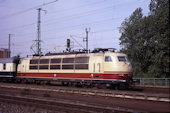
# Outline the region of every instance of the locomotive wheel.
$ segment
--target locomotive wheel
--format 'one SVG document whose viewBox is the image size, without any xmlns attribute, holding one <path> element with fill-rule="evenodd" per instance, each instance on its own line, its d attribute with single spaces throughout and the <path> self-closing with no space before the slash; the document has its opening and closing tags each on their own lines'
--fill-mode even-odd
<svg viewBox="0 0 170 113">
<path fill-rule="evenodd" d="M 77 82 L 76 85 L 76 87 L 83 88 L 83 84 L 81 82 Z"/>
<path fill-rule="evenodd" d="M 67 82 L 62 82 L 62 86 L 68 86 L 70 84 Z"/>
<path fill-rule="evenodd" d="M 47 85 L 51 85 L 51 81 L 47 81 L 46 83 Z"/>
<path fill-rule="evenodd" d="M 91 88 L 95 87 L 95 84 L 89 83 L 91 82 L 87 82 L 83 84 L 83 87 L 87 88 Z"/>
<path fill-rule="evenodd" d="M 118 84 L 117 88 L 120 90 L 124 90 L 128 89 L 128 84 L 124 83 L 119 83 L 121 84 Z"/>
<path fill-rule="evenodd" d="M 107 88 L 106 84 L 96 84 L 98 89 L 106 89 Z"/>
<path fill-rule="evenodd" d="M 35 80 L 35 84 L 40 85 L 41 85 L 41 81 L 37 80 Z"/>
<path fill-rule="evenodd" d="M 20 79 L 16 79 L 15 82 L 15 83 L 20 84 L 22 81 Z"/>
</svg>

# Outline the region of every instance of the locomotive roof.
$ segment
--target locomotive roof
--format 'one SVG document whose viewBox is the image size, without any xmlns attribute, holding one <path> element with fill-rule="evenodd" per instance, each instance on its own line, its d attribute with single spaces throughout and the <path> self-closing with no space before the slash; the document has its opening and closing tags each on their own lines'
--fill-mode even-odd
<svg viewBox="0 0 170 113">
<path fill-rule="evenodd" d="M 56 57 L 61 58 L 65 58 L 69 57 L 67 58 L 74 57 L 89 57 L 95 55 L 95 56 L 98 55 L 96 56 L 110 55 L 127 55 L 123 53 L 111 52 L 104 52 L 106 53 L 101 52 L 99 53 L 91 53 L 77 54 L 68 54 L 64 55 L 66 54 L 60 55 L 51 55 L 47 56 L 49 55 L 45 56 L 36 56 L 30 57 L 20 58 L 23 59 L 41 59 L 45 58 L 43 59 L 50 58 L 58 58 Z"/>
<path fill-rule="evenodd" d="M 31 57 L 31 59 L 34 58 L 47 58 L 60 57 L 73 57 L 77 56 L 78 57 L 82 57 L 94 55 L 102 55 L 105 53 L 88 53 L 90 54 L 85 53 L 83 54 L 65 54 L 61 55 L 63 54 L 57 55 L 59 54 L 53 55 L 51 55 L 47 56 L 49 55 L 45 56 L 37 56 Z"/>
<path fill-rule="evenodd" d="M 115 52 L 116 49 L 114 48 L 95 48 L 94 50 L 90 52 L 90 49 L 89 51 L 85 50 L 73 51 L 75 50 L 71 51 L 64 51 L 61 53 L 49 53 L 45 54 L 45 56 L 49 56 L 58 55 L 72 55 L 83 54 L 96 53 L 100 53 L 111 52 Z M 35 56 L 36 56 L 36 55 L 35 54 Z"/>
<path fill-rule="evenodd" d="M 0 58 L 0 63 L 14 63 L 18 60 L 20 59 L 17 57 L 13 57 L 11 58 Z"/>
</svg>

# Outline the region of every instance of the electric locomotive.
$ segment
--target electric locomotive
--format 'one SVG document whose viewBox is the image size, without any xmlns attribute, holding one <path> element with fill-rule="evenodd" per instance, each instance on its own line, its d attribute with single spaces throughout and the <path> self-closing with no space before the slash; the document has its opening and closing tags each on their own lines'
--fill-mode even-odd
<svg viewBox="0 0 170 113">
<path fill-rule="evenodd" d="M 109 52 L 110 49 L 103 49 L 99 48 L 101 49 L 97 49 L 90 53 L 76 52 L 61 53 L 55 54 L 48 54 L 44 56 L 36 56 L 29 58 L 22 58 L 20 59 L 20 63 L 18 64 L 17 77 L 18 79 L 22 79 L 43 81 L 59 81 L 63 83 L 68 83 L 93 84 L 102 84 L 116 86 L 120 88 L 124 87 L 122 88 L 128 87 L 132 80 L 132 68 L 126 54 L 113 52 L 113 51 Z"/>
</svg>

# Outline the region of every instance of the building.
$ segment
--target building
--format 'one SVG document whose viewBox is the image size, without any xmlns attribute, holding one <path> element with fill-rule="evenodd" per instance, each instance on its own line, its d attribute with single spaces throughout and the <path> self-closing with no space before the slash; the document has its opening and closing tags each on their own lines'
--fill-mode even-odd
<svg viewBox="0 0 170 113">
<path fill-rule="evenodd" d="M 9 49 L 1 48 L 0 49 L 0 58 L 9 58 L 10 57 L 10 53 Z"/>
</svg>

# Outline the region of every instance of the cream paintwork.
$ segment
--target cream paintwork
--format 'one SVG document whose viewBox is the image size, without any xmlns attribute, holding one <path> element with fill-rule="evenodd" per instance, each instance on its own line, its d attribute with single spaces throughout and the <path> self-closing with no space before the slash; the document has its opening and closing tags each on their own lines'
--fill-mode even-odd
<svg viewBox="0 0 170 113">
<path fill-rule="evenodd" d="M 132 73 L 132 68 L 130 62 L 122 62 L 118 61 L 117 55 L 118 56 L 126 56 L 127 58 L 127 55 L 122 53 L 105 53 L 105 56 L 112 56 L 112 58 L 113 62 L 104 62 L 104 73 L 108 73 L 109 74 L 113 73 L 117 74 L 115 73 L 119 74 L 123 74 L 128 73 L 126 74 Z"/>
<path fill-rule="evenodd" d="M 23 58 L 22 57 L 21 62 L 18 66 L 18 72 L 20 72 L 25 73 L 23 72 L 30 73 L 38 73 L 36 72 L 43 73 L 101 73 L 106 74 L 104 73 L 113 74 L 117 74 L 115 73 L 122 74 L 127 74 L 132 72 L 132 70 L 131 66 L 129 62 L 119 62 L 117 56 L 126 56 L 125 54 L 121 53 L 92 53 L 88 54 L 81 54 L 67 55 L 63 55 L 45 56 L 39 57 L 27 58 Z M 61 58 L 67 58 L 82 57 L 80 56 L 84 57 L 85 56 L 89 56 L 89 69 L 87 70 L 54 70 L 31 70 L 29 69 L 29 65 L 30 59 L 44 59 Z M 113 62 L 104 62 L 105 56 L 112 56 L 113 60 Z"/>
<path fill-rule="evenodd" d="M 16 64 L 14 63 L 5 63 L 6 65 L 6 69 L 4 71 L 3 66 L 4 63 L 0 63 L 0 72 L 15 72 L 16 70 Z"/>
</svg>

